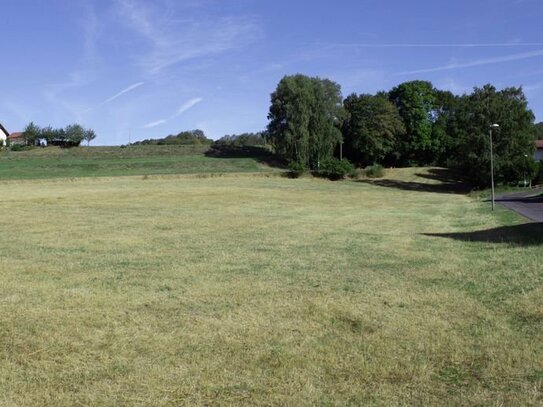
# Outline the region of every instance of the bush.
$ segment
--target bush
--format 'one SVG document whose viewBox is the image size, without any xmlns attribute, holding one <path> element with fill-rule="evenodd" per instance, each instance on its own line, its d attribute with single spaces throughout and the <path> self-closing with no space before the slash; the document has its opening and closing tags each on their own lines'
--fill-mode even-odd
<svg viewBox="0 0 543 407">
<path fill-rule="evenodd" d="M 355 180 L 360 179 L 366 178 L 366 173 L 364 169 L 359 168 L 355 168 L 347 174 L 348 177 Z"/>
<path fill-rule="evenodd" d="M 385 175 L 385 171 L 383 167 L 382 166 L 378 164 L 374 164 L 374 165 L 366 167 L 365 169 L 365 173 L 367 177 L 372 178 L 380 178 L 384 176 Z"/>
<path fill-rule="evenodd" d="M 288 167 L 289 171 L 288 175 L 292 178 L 297 178 L 301 176 L 302 174 L 306 172 L 306 168 L 304 164 L 303 163 L 295 162 L 291 162 Z"/>
<path fill-rule="evenodd" d="M 337 180 L 345 178 L 346 175 L 351 173 L 354 171 L 354 167 L 351 162 L 346 159 L 340 160 L 336 158 L 332 158 L 322 162 L 318 171 L 318 175 L 328 178 L 332 180 Z"/>
<path fill-rule="evenodd" d="M 13 144 L 10 146 L 10 150 L 13 151 L 17 152 L 19 151 L 23 151 L 23 146 L 22 146 L 19 144 Z"/>
</svg>

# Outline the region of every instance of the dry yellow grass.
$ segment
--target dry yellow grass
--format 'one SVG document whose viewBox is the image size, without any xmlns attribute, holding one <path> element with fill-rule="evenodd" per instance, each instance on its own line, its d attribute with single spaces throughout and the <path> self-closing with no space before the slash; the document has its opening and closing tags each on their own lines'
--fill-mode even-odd
<svg viewBox="0 0 543 407">
<path fill-rule="evenodd" d="M 237 176 L 206 178 L 173 176 L 96 179 L 10 182 L 0 184 L 0 406 L 98 406 L 319 405 L 540 405 L 543 401 L 543 257 L 541 241 L 516 232 L 515 239 L 496 238 L 493 229 L 522 223 L 521 219 L 500 208 L 493 215 L 485 204 L 462 195 L 396 189 L 353 182 Z M 411 182 L 422 180 L 412 175 L 400 174 Z"/>
</svg>

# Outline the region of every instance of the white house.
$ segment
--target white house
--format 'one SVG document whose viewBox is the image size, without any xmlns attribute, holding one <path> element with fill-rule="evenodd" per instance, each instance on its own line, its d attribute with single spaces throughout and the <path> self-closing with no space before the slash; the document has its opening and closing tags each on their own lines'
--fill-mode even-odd
<svg viewBox="0 0 543 407">
<path fill-rule="evenodd" d="M 8 136 L 9 136 L 9 132 L 5 129 L 3 125 L 0 122 L 0 147 L 2 147 L 6 145 L 6 141 Z"/>
</svg>

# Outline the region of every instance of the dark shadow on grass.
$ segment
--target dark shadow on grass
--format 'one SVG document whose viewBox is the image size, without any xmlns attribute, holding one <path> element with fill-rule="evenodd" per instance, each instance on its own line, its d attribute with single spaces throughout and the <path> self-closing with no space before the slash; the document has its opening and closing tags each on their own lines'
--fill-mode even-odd
<svg viewBox="0 0 543 407">
<path fill-rule="evenodd" d="M 424 236 L 447 238 L 456 240 L 474 242 L 501 243 L 512 244 L 520 246 L 543 245 L 543 223 L 527 223 L 518 225 L 501 227 L 478 231 L 457 233 L 423 233 Z"/>
<path fill-rule="evenodd" d="M 260 163 L 265 164 L 271 167 L 286 169 L 286 162 L 264 147 L 258 146 L 237 146 L 215 143 L 204 153 L 208 157 L 232 159 L 237 158 L 251 158 Z"/>
<path fill-rule="evenodd" d="M 410 191 L 459 194 L 467 194 L 472 190 L 472 186 L 463 179 L 458 171 L 442 168 L 434 168 L 425 173 L 417 173 L 416 176 L 427 179 L 440 182 L 436 184 L 431 184 L 420 182 L 404 181 L 388 179 L 379 179 L 363 180 L 357 181 L 364 183 L 384 187 Z"/>
</svg>

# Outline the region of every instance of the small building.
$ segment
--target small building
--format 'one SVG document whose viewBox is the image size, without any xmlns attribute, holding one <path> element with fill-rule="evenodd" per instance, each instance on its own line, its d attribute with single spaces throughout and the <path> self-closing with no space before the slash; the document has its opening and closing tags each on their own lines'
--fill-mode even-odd
<svg viewBox="0 0 543 407">
<path fill-rule="evenodd" d="M 9 133 L 1 123 L 0 124 L 0 147 L 2 147 L 6 145 L 7 140 L 9 136 Z"/>
<path fill-rule="evenodd" d="M 9 135 L 10 136 L 6 139 L 10 142 L 9 143 L 13 145 L 13 144 L 26 145 L 26 141 L 24 137 L 24 133 L 22 132 L 16 132 Z"/>
<path fill-rule="evenodd" d="M 543 140 L 537 140 L 536 143 L 536 150 L 534 154 L 534 158 L 536 162 L 542 161 L 543 159 Z"/>
</svg>

